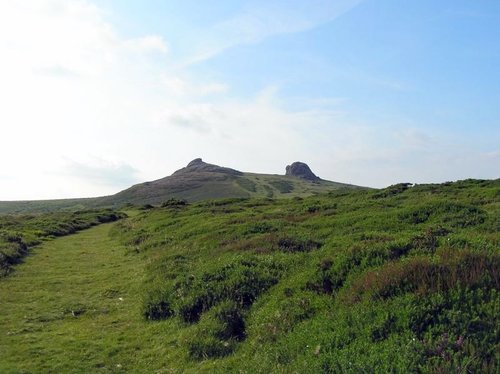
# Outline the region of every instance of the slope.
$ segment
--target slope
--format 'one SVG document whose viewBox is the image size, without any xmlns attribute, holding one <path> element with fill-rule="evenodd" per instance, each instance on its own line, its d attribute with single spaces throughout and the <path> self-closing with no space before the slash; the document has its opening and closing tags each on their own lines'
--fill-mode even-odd
<svg viewBox="0 0 500 374">
<path fill-rule="evenodd" d="M 178 370 L 197 363 L 199 370 L 255 373 L 282 372 L 314 373 L 319 372 L 495 372 L 498 368 L 500 348 L 498 340 L 500 252 L 500 181 L 467 181 L 439 185 L 398 185 L 379 191 L 362 190 L 333 192 L 325 195 L 287 200 L 224 200 L 158 208 L 118 224 L 123 242 L 152 259 L 146 270 L 143 315 L 153 323 L 178 323 L 179 329 L 174 332 Z"/>
<path fill-rule="evenodd" d="M 297 174 L 291 171 L 284 175 L 275 175 L 252 173 L 247 173 L 203 162 L 201 158 L 192 161 L 185 167 L 177 171 L 170 176 L 154 181 L 136 185 L 104 200 L 113 205 L 119 205 L 125 202 L 136 204 L 159 204 L 170 198 L 182 199 L 192 202 L 209 199 L 226 198 L 241 198 L 264 197 L 276 198 L 301 196 L 303 197 L 326 192 L 341 188 L 360 188 L 356 186 L 323 180 L 315 176 L 306 164 L 300 163 L 295 163 L 291 166 L 301 165 L 298 169 L 288 166 L 286 170 L 298 170 Z M 305 166 L 309 173 L 302 173 Z"/>
<path fill-rule="evenodd" d="M 352 185 L 323 180 L 315 176 L 306 164 L 298 162 L 288 166 L 286 175 L 274 175 L 242 172 L 232 169 L 203 162 L 201 159 L 195 159 L 186 166 L 175 172 L 170 176 L 153 181 L 138 184 L 113 195 L 94 198 L 35 201 L 24 201 L 0 202 L 0 214 L 43 212 L 58 211 L 62 210 L 75 211 L 79 209 L 108 207 L 119 208 L 127 204 L 131 204 L 139 206 L 147 204 L 158 205 L 171 198 L 182 199 L 191 202 L 208 199 L 265 197 L 276 198 L 287 198 L 299 196 L 303 197 L 343 188 L 351 189 L 360 187 Z"/>
</svg>

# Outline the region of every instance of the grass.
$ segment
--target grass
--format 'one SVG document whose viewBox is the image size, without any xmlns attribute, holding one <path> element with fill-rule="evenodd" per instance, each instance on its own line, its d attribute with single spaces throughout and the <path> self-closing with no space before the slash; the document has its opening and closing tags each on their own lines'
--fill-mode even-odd
<svg viewBox="0 0 500 374">
<path fill-rule="evenodd" d="M 497 372 L 500 365 L 499 322 L 500 288 L 499 279 L 500 181 L 469 180 L 439 185 L 396 185 L 383 190 L 339 190 L 309 197 L 211 200 L 187 204 L 178 199 L 131 214 L 129 218 L 44 243 L 9 276 L 0 281 L 0 330 L 9 333 L 0 337 L 0 372 L 45 371 L 80 372 L 240 372 L 244 373 L 431 372 Z M 259 190 L 264 182 L 255 180 L 255 190 Z"/>
<path fill-rule="evenodd" d="M 27 255 L 32 247 L 44 241 L 57 237 L 68 235 L 87 228 L 106 222 L 112 222 L 125 217 L 124 214 L 102 209 L 103 210 L 86 210 L 72 213 L 61 212 L 57 213 L 8 216 L 0 216 L 0 277 L 7 275 L 12 270 L 12 266 L 22 261 L 23 257 Z"/>
<path fill-rule="evenodd" d="M 107 235 L 113 224 L 104 224 L 74 235 L 47 242 L 33 250 L 33 254 L 17 267 L 15 272 L 0 281 L 0 361 L 0 373 L 41 372 L 69 372 L 73 373 L 108 372 L 169 372 L 171 358 L 168 354 L 176 343 L 169 334 L 169 326 L 146 323 L 141 314 L 141 283 L 143 275 L 144 261 L 137 256 L 126 255 L 126 249 Z"/>
</svg>

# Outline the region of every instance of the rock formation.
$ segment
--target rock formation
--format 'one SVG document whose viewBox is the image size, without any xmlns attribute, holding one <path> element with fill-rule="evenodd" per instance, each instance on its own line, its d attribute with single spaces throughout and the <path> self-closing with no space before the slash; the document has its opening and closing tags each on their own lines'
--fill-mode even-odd
<svg viewBox="0 0 500 374">
<path fill-rule="evenodd" d="M 312 181 L 319 181 L 320 179 L 319 177 L 314 174 L 311 170 L 308 165 L 302 162 L 295 162 L 290 165 L 286 166 L 286 176 L 292 176 Z"/>
</svg>

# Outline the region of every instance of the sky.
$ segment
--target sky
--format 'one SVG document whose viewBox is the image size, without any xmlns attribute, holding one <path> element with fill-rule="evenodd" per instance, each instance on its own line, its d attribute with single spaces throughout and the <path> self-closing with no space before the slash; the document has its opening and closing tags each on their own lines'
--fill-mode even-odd
<svg viewBox="0 0 500 374">
<path fill-rule="evenodd" d="M 0 200 L 14 200 L 86 197 L 113 194 L 136 183 L 163 178 L 199 156 L 208 162 L 250 172 L 284 174 L 285 166 L 295 161 L 305 162 L 323 179 L 379 188 L 400 182 L 432 183 L 471 178 L 500 178 L 500 0 L 208 0 L 26 0 L 20 1 L 0 0 Z"/>
</svg>

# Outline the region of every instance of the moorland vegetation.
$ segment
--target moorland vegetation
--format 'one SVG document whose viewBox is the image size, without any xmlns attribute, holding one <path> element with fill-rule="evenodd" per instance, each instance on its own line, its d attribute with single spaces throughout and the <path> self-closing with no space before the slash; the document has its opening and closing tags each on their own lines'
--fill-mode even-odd
<svg viewBox="0 0 500 374">
<path fill-rule="evenodd" d="M 118 304 L 128 312 L 122 336 L 107 358 L 99 357 L 100 352 L 88 353 L 87 363 L 102 371 L 118 369 L 105 364 L 113 359 L 129 360 L 129 370 L 163 372 L 241 372 L 245 373 L 296 372 L 304 373 L 375 372 L 496 373 L 500 366 L 500 277 L 500 180 L 465 180 L 452 183 L 416 185 L 404 183 L 380 190 L 362 189 L 339 189 L 326 194 L 286 199 L 246 198 L 207 200 L 191 203 L 173 198 L 161 204 L 144 206 L 110 226 L 108 242 L 119 243 L 128 268 L 141 269 L 142 275 L 123 273 L 119 276 L 141 284 L 137 292 L 140 302 Z M 48 224 L 50 215 L 37 217 L 1 218 L 6 222 L 16 219 L 15 224 L 3 225 L 1 230 L 16 231 L 14 238 L 37 238 L 55 235 Z M 134 351 L 120 356 L 120 346 L 126 346 L 134 338 Z M 85 316 L 69 322 L 73 331 L 85 320 Z M 54 217 L 53 224 L 67 221 L 71 214 Z M 119 264 L 110 264 L 109 271 L 119 271 Z M 117 333 L 115 328 L 110 320 L 109 334 Z M 59 335 L 51 335 L 50 345 L 57 341 Z M 6 243 L 18 243 L 4 235 Z M 99 223 L 99 217 L 93 215 L 92 222 Z"/>
<path fill-rule="evenodd" d="M 318 196 L 285 200 L 259 199 L 233 199 L 206 201 L 188 205 L 171 201 L 159 208 L 149 209 L 134 218 L 118 222 L 113 233 L 137 256 L 144 256 L 148 262 L 143 288 L 142 316 L 153 324 L 176 319 L 175 330 L 179 362 L 201 362 L 201 367 L 215 367 L 229 371 L 265 372 L 495 372 L 499 366 L 499 284 L 500 181 L 467 180 L 439 185 L 400 184 L 381 190 L 341 190 Z"/>
</svg>

